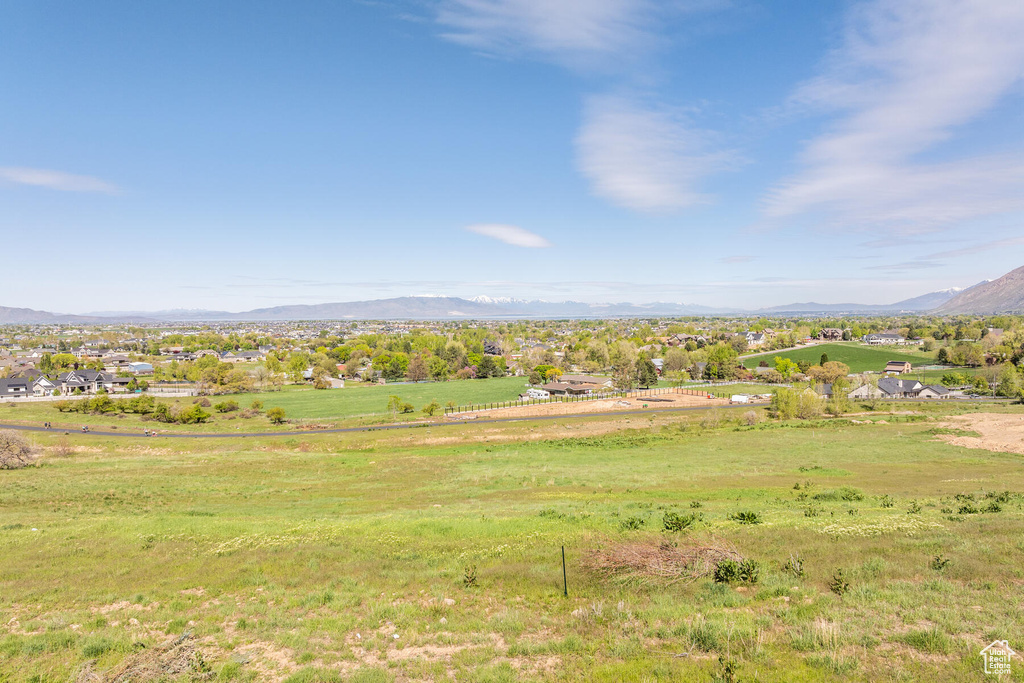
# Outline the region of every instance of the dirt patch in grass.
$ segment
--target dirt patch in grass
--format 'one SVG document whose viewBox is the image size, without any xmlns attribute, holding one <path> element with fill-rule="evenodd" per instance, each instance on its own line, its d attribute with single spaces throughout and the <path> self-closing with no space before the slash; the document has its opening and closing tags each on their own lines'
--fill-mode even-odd
<svg viewBox="0 0 1024 683">
<path fill-rule="evenodd" d="M 645 405 L 650 409 L 661 409 L 685 407 L 710 407 L 730 404 L 728 400 L 683 394 L 664 394 L 656 397 L 657 401 L 650 398 L 614 398 L 565 403 L 561 402 L 485 410 L 469 413 L 464 413 L 447 417 L 451 421 L 461 420 L 523 417 L 521 418 L 561 415 L 578 415 L 643 409 Z"/>
<path fill-rule="evenodd" d="M 704 543 L 686 546 L 677 546 L 672 543 L 654 540 L 620 542 L 589 553 L 583 559 L 584 568 L 596 574 L 630 579 L 642 582 L 664 583 L 689 582 L 712 575 L 718 563 L 724 560 L 742 561 L 743 557 L 730 543 L 716 539 L 710 539 Z"/>
<path fill-rule="evenodd" d="M 952 445 L 976 449 L 983 449 L 991 451 L 1024 454 L 1024 415 L 1017 413 L 976 413 L 950 417 L 939 426 L 951 430 L 950 433 L 937 433 L 936 438 Z M 977 436 L 964 433 L 973 431 Z"/>
</svg>

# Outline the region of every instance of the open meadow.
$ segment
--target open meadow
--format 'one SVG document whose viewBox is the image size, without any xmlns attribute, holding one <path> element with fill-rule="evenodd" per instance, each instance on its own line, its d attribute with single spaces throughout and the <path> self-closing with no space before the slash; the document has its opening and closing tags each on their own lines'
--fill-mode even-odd
<svg viewBox="0 0 1024 683">
<path fill-rule="evenodd" d="M 684 416 L 601 417 L 334 435 L 298 434 L 246 439 L 130 439 L 72 434 L 70 454 L 58 455 L 59 434 L 32 435 L 46 454 L 38 467 L 0 472 L 0 681 L 430 681 L 709 681 L 986 680 L 978 652 L 995 638 L 1024 643 L 1021 585 L 1024 580 L 1024 475 L 1018 455 L 973 448 L 971 423 L 951 422 L 945 413 L 977 411 L 971 406 L 934 404 L 814 422 L 746 424 L 751 416 L 718 409 Z M 563 597 L 561 546 L 565 547 L 569 597 Z M 985 409 L 1024 418 L 1019 406 Z M 1024 680 L 1020 665 L 1009 679 Z"/>
<path fill-rule="evenodd" d="M 761 361 L 767 362 L 769 366 L 774 366 L 776 358 L 787 358 L 795 362 L 806 361 L 817 364 L 823 354 L 827 354 L 829 360 L 842 362 L 849 366 L 851 372 L 858 373 L 869 371 L 881 372 L 889 361 L 909 361 L 914 367 L 935 363 L 935 352 L 924 352 L 914 347 L 886 347 L 868 346 L 858 342 L 846 342 L 842 343 L 826 343 L 774 353 L 745 357 L 740 360 L 748 370 L 758 366 Z"/>
<path fill-rule="evenodd" d="M 525 389 L 526 380 L 520 376 L 489 379 L 380 385 L 352 383 L 341 389 L 316 390 L 311 387 L 289 385 L 283 390 L 206 397 L 211 405 L 205 409 L 211 414 L 207 423 L 179 425 L 144 420 L 133 413 L 84 414 L 76 412 L 60 413 L 52 402 L 8 402 L 0 404 L 0 424 L 39 424 L 48 421 L 59 431 L 80 429 L 84 425 L 96 430 L 117 430 L 139 433 L 146 429 L 173 432 L 288 431 L 305 426 L 343 426 L 423 419 L 422 407 L 435 400 L 443 406 L 452 401 L 459 405 L 514 401 Z M 264 412 L 276 407 L 284 409 L 289 424 L 277 426 L 268 421 Z M 411 412 L 392 415 L 387 406 L 392 395 L 411 405 Z M 156 402 L 189 406 L 198 399 L 157 397 Z M 217 411 L 215 405 L 228 401 L 234 401 L 242 410 L 223 413 Z M 255 400 L 262 404 L 261 414 L 249 416 L 242 414 Z"/>
</svg>

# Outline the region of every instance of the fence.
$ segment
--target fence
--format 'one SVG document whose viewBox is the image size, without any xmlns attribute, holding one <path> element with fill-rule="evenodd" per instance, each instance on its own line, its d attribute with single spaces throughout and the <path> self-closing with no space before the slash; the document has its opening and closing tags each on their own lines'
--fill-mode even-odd
<svg viewBox="0 0 1024 683">
<path fill-rule="evenodd" d="M 520 399 L 512 401 L 494 402 L 445 407 L 444 414 L 450 415 L 487 410 L 549 404 L 554 403 L 572 403 L 615 398 L 646 398 L 667 394 L 688 395 L 704 397 L 728 398 L 730 394 L 703 390 L 698 390 L 679 387 L 667 387 L 663 388 L 623 391 L 607 391 L 594 394 L 578 395 L 560 395 L 537 399 Z"/>
</svg>

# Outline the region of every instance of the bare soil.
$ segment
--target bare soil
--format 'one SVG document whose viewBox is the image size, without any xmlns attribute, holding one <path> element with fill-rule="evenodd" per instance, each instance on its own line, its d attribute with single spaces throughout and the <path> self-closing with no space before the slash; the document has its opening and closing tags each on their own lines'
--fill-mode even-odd
<svg viewBox="0 0 1024 683">
<path fill-rule="evenodd" d="M 941 426 L 948 428 L 978 432 L 979 437 L 953 434 L 939 434 L 938 438 L 947 443 L 967 448 L 982 449 L 991 451 L 1024 454 L 1024 415 L 1018 414 L 977 413 L 973 414 L 949 417 Z"/>
<path fill-rule="evenodd" d="M 684 407 L 707 407 L 730 404 L 727 399 L 713 398 L 682 394 L 662 394 L 655 397 L 645 398 L 614 398 L 564 403 L 560 402 L 486 410 L 460 414 L 447 417 L 449 421 L 483 418 L 496 418 L 533 417 L 567 415 L 577 415 L 621 411 L 638 410 L 646 408 L 651 410 Z"/>
</svg>

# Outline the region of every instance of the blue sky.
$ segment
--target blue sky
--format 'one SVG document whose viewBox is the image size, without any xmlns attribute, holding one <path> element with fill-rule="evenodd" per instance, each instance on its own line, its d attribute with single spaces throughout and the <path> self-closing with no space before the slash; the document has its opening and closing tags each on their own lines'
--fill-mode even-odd
<svg viewBox="0 0 1024 683">
<path fill-rule="evenodd" d="M 676 301 L 753 308 L 797 301 L 885 303 L 947 287 L 966 286 L 1024 265 L 1024 3 L 1015 0 L 755 3 L 742 0 L 342 0 L 301 2 L 72 2 L 0 0 L 0 233 L 8 247 L 0 304 L 72 312 L 186 307 L 228 309 L 431 294 L 609 301 Z"/>
</svg>

